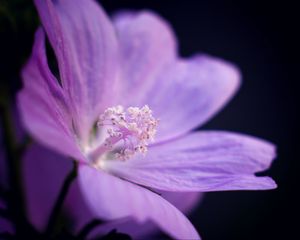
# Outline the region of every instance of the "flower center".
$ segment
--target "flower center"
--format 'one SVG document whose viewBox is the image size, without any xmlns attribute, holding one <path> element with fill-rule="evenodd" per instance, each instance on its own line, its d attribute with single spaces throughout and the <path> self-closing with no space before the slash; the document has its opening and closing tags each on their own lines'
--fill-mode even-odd
<svg viewBox="0 0 300 240">
<path fill-rule="evenodd" d="M 138 153 L 146 154 L 148 148 L 148 144 L 153 141 L 156 133 L 156 129 L 159 121 L 153 117 L 151 109 L 146 104 L 143 108 L 134 107 L 130 107 L 125 110 L 122 106 L 111 107 L 105 110 L 99 117 L 98 126 L 102 132 L 104 141 L 90 154 L 91 159 L 97 162 L 105 154 L 110 154 L 111 159 L 127 160 L 129 159 Z"/>
</svg>

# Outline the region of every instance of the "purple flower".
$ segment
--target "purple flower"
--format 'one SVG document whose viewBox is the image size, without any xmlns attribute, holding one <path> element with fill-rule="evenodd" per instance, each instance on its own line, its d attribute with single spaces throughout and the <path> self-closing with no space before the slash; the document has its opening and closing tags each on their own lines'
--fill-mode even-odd
<svg viewBox="0 0 300 240">
<path fill-rule="evenodd" d="M 65 157 L 37 144 L 33 144 L 29 146 L 22 159 L 21 166 L 23 181 L 27 217 L 31 224 L 40 232 L 45 232 L 49 218 L 66 175 L 72 170 L 72 163 Z M 63 212 L 68 218 L 72 220 L 67 223 L 71 226 L 68 230 L 73 234 L 76 235 L 90 222 L 98 217 L 87 205 L 84 200 L 80 189 L 78 180 L 76 178 L 66 198 L 63 208 Z M 116 228 L 120 232 L 128 234 L 135 239 L 143 239 L 147 236 L 155 235 L 158 231 L 157 227 L 153 223 L 149 222 L 145 224 L 135 221 L 135 219 L 130 217 L 114 221 L 99 226 L 89 233 L 88 239 L 106 234 Z M 204 194 L 197 192 L 190 192 L 186 193 L 180 192 L 171 192 L 161 191 L 164 197 L 182 212 L 187 213 L 191 211 L 199 202 Z M 0 128 L 0 188 L 3 190 L 9 190 L 7 175 L 7 161 L 2 144 L 2 133 Z M 15 228 L 11 221 L 0 216 L 0 232 L 5 233 L 15 234 Z M 16 121 L 14 126 L 18 133 L 18 141 L 23 138 L 22 130 L 18 121 Z M 2 200 L 0 195 L 0 210 L 6 210 L 7 206 L 4 200 Z M 15 115 L 13 120 L 17 120 L 19 115 Z"/>
<path fill-rule="evenodd" d="M 198 239 L 199 235 L 187 218 L 176 208 L 157 193 L 161 191 L 190 192 L 228 190 L 258 190 L 275 188 L 276 184 L 269 177 L 256 177 L 255 174 L 268 168 L 275 156 L 275 150 L 272 144 L 259 139 L 235 133 L 212 131 L 191 132 L 198 126 L 204 123 L 220 110 L 233 95 L 239 86 L 240 75 L 238 70 L 231 64 L 219 59 L 205 55 L 197 55 L 189 59 L 178 58 L 176 40 L 168 24 L 156 14 L 146 11 L 137 13 L 125 12 L 116 15 L 111 22 L 101 8 L 93 0 L 35 0 L 44 29 L 39 28 L 36 34 L 32 55 L 22 72 L 24 87 L 17 98 L 25 127 L 37 140 L 56 151 L 80 161 L 78 181 L 87 203 L 97 217 L 108 220 L 132 217 L 139 222 L 149 220 L 154 222 L 165 232 L 175 238 L 184 239 Z M 45 45 L 45 30 L 58 62 L 59 80 L 55 77 L 48 67 Z"/>
<path fill-rule="evenodd" d="M 67 158 L 46 149 L 38 145 L 33 145 L 27 151 L 23 159 L 23 166 L 24 184 L 26 196 L 27 210 L 29 220 L 39 231 L 44 232 L 60 188 L 63 182 L 65 177 L 72 168 L 72 164 Z M 83 227 L 94 219 L 98 218 L 97 214 L 91 210 L 84 200 L 80 188 L 78 179 L 72 184 L 64 205 L 63 212 L 71 219 L 72 227 L 70 230 L 74 234 L 78 233 Z M 116 228 L 120 232 L 129 234 L 135 239 L 142 239 L 146 236 L 157 233 L 157 228 L 153 223 L 149 222 L 145 224 L 140 223 L 129 217 L 106 223 L 106 224 L 99 226 L 89 234 L 89 239 L 98 235 L 104 235 Z M 187 213 L 191 211 L 201 199 L 202 194 L 193 192 L 184 193 L 180 192 L 168 192 L 162 191 L 163 196 L 181 211 Z"/>
</svg>

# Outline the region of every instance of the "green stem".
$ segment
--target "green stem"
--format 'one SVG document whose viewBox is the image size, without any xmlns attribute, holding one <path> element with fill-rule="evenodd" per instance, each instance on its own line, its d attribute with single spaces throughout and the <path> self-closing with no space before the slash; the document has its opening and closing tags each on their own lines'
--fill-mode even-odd
<svg viewBox="0 0 300 240">
<path fill-rule="evenodd" d="M 63 204 L 66 197 L 69 191 L 71 185 L 77 176 L 77 171 L 78 165 L 77 161 L 74 161 L 74 165 L 72 170 L 71 171 L 66 177 L 64 181 L 63 185 L 60 192 L 53 209 L 50 216 L 48 223 L 46 232 L 46 236 L 51 236 L 57 230 L 58 222 Z"/>
<path fill-rule="evenodd" d="M 101 220 L 96 219 L 94 220 L 93 220 L 83 227 L 81 231 L 80 231 L 78 235 L 78 239 L 86 239 L 88 235 L 92 230 L 98 226 L 103 223 Z"/>
</svg>

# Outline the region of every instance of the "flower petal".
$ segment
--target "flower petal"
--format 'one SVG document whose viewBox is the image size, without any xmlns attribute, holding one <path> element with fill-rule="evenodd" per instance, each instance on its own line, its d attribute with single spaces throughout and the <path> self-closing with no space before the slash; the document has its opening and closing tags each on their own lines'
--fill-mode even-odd
<svg viewBox="0 0 300 240">
<path fill-rule="evenodd" d="M 39 145 L 32 145 L 28 150 L 23 158 L 22 165 L 27 206 L 27 213 L 30 221 L 39 231 L 43 231 L 47 223 L 49 216 L 62 185 L 65 178 L 71 169 L 71 163 L 64 157 Z M 71 187 L 64 204 L 63 213 L 67 214 L 68 218 L 72 220 L 72 231 L 75 235 L 86 224 L 99 217 L 87 205 L 79 185 L 79 179 L 75 179 Z M 116 229 L 120 232 L 126 233 L 135 238 L 140 238 L 147 235 L 157 233 L 158 229 L 154 222 L 140 223 L 130 218 L 125 221 L 113 221 L 97 227 L 90 235 L 90 237 L 106 234 L 111 230 Z M 180 210 L 186 213 L 190 212 L 200 200 L 202 197 L 202 193 L 186 192 L 188 193 L 161 192 L 162 196 Z"/>
<path fill-rule="evenodd" d="M 120 223 L 116 222 L 109 223 L 105 226 L 100 229 L 102 233 L 106 233 L 114 229 L 116 229 L 120 232 L 129 234 L 133 239 L 155 239 L 155 236 L 159 233 L 158 228 L 153 222 L 149 221 L 143 224 L 138 222 L 134 220 L 129 221 L 125 221 Z M 182 212 L 186 214 L 192 211 L 192 210 L 200 201 L 203 195 L 202 193 L 196 192 L 164 192 L 160 191 L 161 196 L 177 208 Z"/>
<path fill-rule="evenodd" d="M 60 86 L 55 78 L 50 71 L 47 63 L 45 47 L 45 38 L 43 30 L 39 29 L 36 33 L 32 55 L 22 72 L 24 87 L 18 95 L 18 105 L 25 128 L 39 141 L 49 147 L 67 155 L 70 155 L 81 160 L 82 158 L 81 154 L 76 144 L 76 137 L 72 130 L 72 120 L 69 116 L 68 102 L 67 102 Z"/>
<path fill-rule="evenodd" d="M 131 106 L 135 106 L 139 99 L 143 97 L 144 93 L 147 89 L 152 84 L 159 73 L 163 70 L 165 66 L 174 61 L 176 57 L 177 47 L 176 39 L 168 23 L 154 13 L 149 11 L 142 11 L 137 13 L 133 12 L 121 12 L 114 17 L 114 23 L 118 36 L 120 44 L 122 66 L 124 83 L 123 87 L 122 98 L 119 103 Z"/>
<path fill-rule="evenodd" d="M 22 164 L 26 202 L 27 204 L 27 214 L 30 221 L 39 231 L 45 230 L 48 220 L 57 198 L 62 185 L 65 178 L 72 168 L 71 162 L 61 155 L 58 154 L 39 145 L 32 145 L 27 151 L 23 159 Z"/>
<path fill-rule="evenodd" d="M 177 239 L 199 239 L 199 236 L 193 226 L 183 214 L 160 196 L 148 190 L 115 177 L 99 170 L 94 169 L 88 166 L 82 165 L 79 170 L 79 173 L 81 188 L 88 203 L 91 208 L 100 218 L 113 219 L 131 216 L 140 222 L 144 222 L 147 220 L 152 220 L 156 223 L 167 233 Z"/>
<path fill-rule="evenodd" d="M 160 118 L 156 141 L 161 141 L 166 140 L 180 136 L 193 129 L 203 124 L 215 115 L 229 100 L 234 94 L 238 88 L 240 79 L 240 74 L 236 67 L 225 61 L 205 55 L 200 55 L 187 60 L 179 60 L 164 70 L 156 80 L 155 84 L 145 93 L 144 98 L 139 104 L 143 105 L 148 104 L 153 111 L 155 117 Z"/>
<path fill-rule="evenodd" d="M 124 81 L 128 86 L 124 86 L 123 98 L 121 104 L 132 106 L 141 106 L 148 104 L 154 112 L 155 116 L 161 120 L 157 135 L 157 141 L 165 140 L 179 136 L 204 123 L 208 120 L 222 108 L 233 95 L 239 86 L 240 74 L 237 68 L 229 63 L 216 58 L 204 55 L 198 56 L 188 60 L 178 59 L 177 54 L 177 44 L 172 30 L 168 23 L 155 14 L 147 11 L 143 11 L 139 13 L 123 12 L 117 15 L 114 21 L 120 42 L 122 53 L 124 76 Z"/>
<path fill-rule="evenodd" d="M 142 223 L 139 222 L 130 217 L 130 218 L 116 220 L 107 222 L 102 224 L 96 228 L 89 234 L 89 238 L 93 238 L 100 235 L 104 235 L 111 231 L 115 229 L 119 232 L 128 234 L 134 239 L 145 239 L 145 237 L 153 236 L 159 232 L 158 226 L 154 222 L 150 221 Z M 89 223 L 93 220 L 100 218 L 90 208 L 86 203 L 84 197 L 80 188 L 78 179 L 76 179 L 72 185 L 67 198 L 64 205 L 64 210 L 72 220 L 73 224 L 73 232 L 78 233 L 85 225 Z M 204 194 L 197 192 L 168 192 L 160 191 L 161 196 L 171 203 L 183 213 L 188 213 L 192 211 L 202 198 Z"/>
<path fill-rule="evenodd" d="M 118 60 L 118 46 L 117 41 L 113 27 L 105 13 L 95 1 L 91 0 L 35 0 L 36 5 L 41 19 L 57 58 L 62 84 L 72 105 L 74 124 L 82 139 L 86 141 L 96 119 L 102 111 L 112 104 L 113 100 L 116 99 L 117 77 L 119 65 Z"/>
<path fill-rule="evenodd" d="M 130 235 L 134 239 L 154 239 L 149 237 L 155 235 L 159 233 L 159 228 L 154 222 L 150 221 L 145 222 L 141 223 L 132 218 L 126 218 L 107 222 L 102 224 L 96 228 L 89 234 L 89 238 L 93 238 L 104 235 L 115 229 L 119 232 L 124 233 Z M 80 190 L 76 181 L 72 186 L 70 193 L 68 196 L 65 206 L 65 208 L 74 222 L 75 233 L 77 232 L 93 219 L 98 219 L 94 212 L 89 209 L 83 198 L 82 194 Z M 192 210 L 199 203 L 203 196 L 203 194 L 198 192 L 160 192 L 164 198 L 172 204 L 182 212 L 186 214 L 192 211 Z"/>
<path fill-rule="evenodd" d="M 149 151 L 146 157 L 137 157 L 126 162 L 118 161 L 107 161 L 102 166 L 108 171 L 118 176 L 146 186 L 158 189 L 173 191 L 208 191 L 231 190 L 252 190 L 271 189 L 277 187 L 273 180 L 267 177 L 256 177 L 254 173 L 262 171 L 268 168 L 275 156 L 275 150 L 273 145 L 265 141 L 244 135 L 224 132 L 202 131 L 204 132 L 193 133 L 184 137 L 160 145 L 152 146 Z"/>
</svg>

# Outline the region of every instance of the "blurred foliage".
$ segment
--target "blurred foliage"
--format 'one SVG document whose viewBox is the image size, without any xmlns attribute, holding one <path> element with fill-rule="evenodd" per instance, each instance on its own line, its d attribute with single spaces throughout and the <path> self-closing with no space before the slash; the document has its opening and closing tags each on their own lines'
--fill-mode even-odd
<svg viewBox="0 0 300 240">
<path fill-rule="evenodd" d="M 37 14 L 32 1 L 26 0 L 0 0 L 0 35 L 1 39 L 0 50 L 0 86 L 2 90 L 4 88 L 13 93 L 20 87 L 20 69 L 25 62 L 29 55 L 32 47 L 33 37 L 39 22 Z"/>
</svg>

